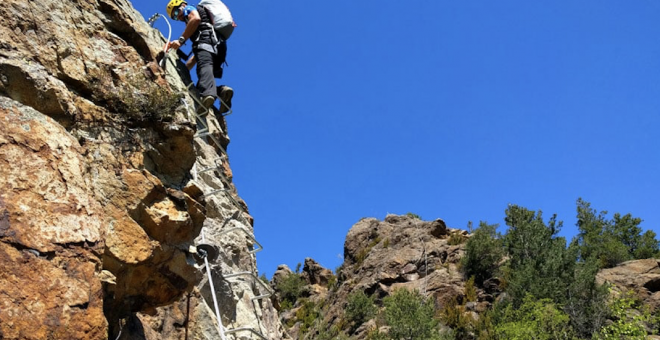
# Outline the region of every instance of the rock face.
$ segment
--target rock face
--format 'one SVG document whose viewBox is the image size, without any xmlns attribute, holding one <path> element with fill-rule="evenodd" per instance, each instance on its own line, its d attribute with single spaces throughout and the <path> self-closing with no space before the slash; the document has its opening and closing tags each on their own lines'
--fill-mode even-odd
<svg viewBox="0 0 660 340">
<path fill-rule="evenodd" d="M 656 312 L 660 307 L 660 264 L 657 259 L 646 259 L 644 260 L 637 260 L 624 262 L 613 268 L 601 270 L 597 275 L 597 282 L 601 284 L 606 283 L 610 284 L 615 293 L 624 293 L 627 291 L 633 291 L 644 303 L 650 307 L 652 312 Z"/>
<path fill-rule="evenodd" d="M 252 221 L 244 202 L 237 195 L 225 150 L 228 140 L 224 118 L 214 115 L 200 121 L 194 116 L 195 104 L 186 86 L 191 79 L 174 54 L 165 55 L 160 51 L 165 39 L 148 26 L 127 0 L 21 1 L 7 0 L 0 9 L 0 229 L 0 339 L 108 339 L 217 339 L 219 329 L 206 268 L 194 246 L 206 242 L 218 250 L 209 265 L 228 338 L 240 337 L 252 331 L 230 332 L 231 328 L 244 327 L 272 339 L 282 338 L 281 326 L 269 300 L 255 297 L 267 295 L 268 287 L 261 287 L 252 276 L 256 266 Z M 197 135 L 198 124 L 210 126 L 211 137 Z"/>
<path fill-rule="evenodd" d="M 346 288 L 338 291 L 347 295 L 354 291 L 360 290 L 369 295 L 376 294 L 380 297 L 385 297 L 397 288 L 418 289 L 435 298 L 439 305 L 451 298 L 463 294 L 464 286 L 463 279 L 456 266 L 462 256 L 463 245 L 449 245 L 449 239 L 452 234 L 467 236 L 466 232 L 447 228 L 442 220 L 426 222 L 411 216 L 388 215 L 383 222 L 373 219 L 364 219 L 352 227 L 347 236 L 344 248 L 345 261 L 340 272 L 340 280 Z"/>
</svg>

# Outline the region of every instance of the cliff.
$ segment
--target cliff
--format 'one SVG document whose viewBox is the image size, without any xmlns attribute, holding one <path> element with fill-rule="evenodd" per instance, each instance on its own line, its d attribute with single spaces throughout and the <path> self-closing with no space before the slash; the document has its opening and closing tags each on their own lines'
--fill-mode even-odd
<svg viewBox="0 0 660 340">
<path fill-rule="evenodd" d="M 189 76 L 174 54 L 162 54 L 164 38 L 144 21 L 127 0 L 57 1 L 8 1 L 0 9 L 0 224 L 0 339 L 216 339 L 219 333 L 207 267 L 210 271 L 227 339 L 255 333 L 270 339 L 282 339 L 281 325 L 268 299 L 268 289 L 254 278 L 258 245 L 253 235 L 253 220 L 231 181 L 232 175 L 225 149 L 229 141 L 225 119 L 217 111 L 202 118 L 195 117 L 194 90 L 188 91 Z M 206 267 L 200 245 L 207 243 L 210 263 Z"/>
</svg>

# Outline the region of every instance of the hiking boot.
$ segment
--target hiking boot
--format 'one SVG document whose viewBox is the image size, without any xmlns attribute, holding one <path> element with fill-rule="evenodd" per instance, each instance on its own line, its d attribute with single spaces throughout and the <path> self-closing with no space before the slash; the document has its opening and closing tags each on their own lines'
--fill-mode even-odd
<svg viewBox="0 0 660 340">
<path fill-rule="evenodd" d="M 234 93 L 232 88 L 228 86 L 224 85 L 221 86 L 217 89 L 218 95 L 221 100 L 220 111 L 220 113 L 224 113 L 228 111 L 231 107 L 232 106 L 231 101 Z"/>
<path fill-rule="evenodd" d="M 202 103 L 204 107 L 204 108 L 209 109 L 214 103 L 216 98 L 212 96 L 206 96 L 202 98 Z"/>
</svg>

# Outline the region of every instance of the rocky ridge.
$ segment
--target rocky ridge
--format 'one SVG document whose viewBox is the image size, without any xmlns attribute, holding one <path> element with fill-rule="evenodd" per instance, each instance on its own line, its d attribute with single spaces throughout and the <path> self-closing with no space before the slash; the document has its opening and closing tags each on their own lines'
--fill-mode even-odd
<svg viewBox="0 0 660 340">
<path fill-rule="evenodd" d="M 266 291 L 249 274 L 228 278 L 232 274 L 255 271 L 253 221 L 231 182 L 232 176 L 225 150 L 229 141 L 225 119 L 217 113 L 200 122 L 192 114 L 196 104 L 186 88 L 190 81 L 186 70 L 174 54 L 163 55 L 164 37 L 146 23 L 127 0 L 58 1 L 6 1 L 0 10 L 0 205 L 0 339 L 214 339 L 219 335 L 207 275 L 194 246 L 204 242 L 213 245 L 218 254 L 210 264 L 224 327 L 253 329 L 270 339 L 282 339 L 281 325 L 268 299 L 253 299 Z M 196 136 L 201 123 L 208 124 L 213 138 Z M 228 338 L 244 337 L 249 331 L 228 334 Z"/>
</svg>

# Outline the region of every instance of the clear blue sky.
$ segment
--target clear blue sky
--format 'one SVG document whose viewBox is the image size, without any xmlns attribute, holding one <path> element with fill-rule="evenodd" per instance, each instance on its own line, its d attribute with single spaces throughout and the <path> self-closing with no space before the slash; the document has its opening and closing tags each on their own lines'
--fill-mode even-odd
<svg viewBox="0 0 660 340">
<path fill-rule="evenodd" d="M 235 88 L 234 114 L 227 118 L 232 142 L 228 148 L 236 186 L 255 217 L 255 234 L 265 249 L 256 257 L 260 271 L 270 277 L 281 262 L 293 268 L 309 256 L 332 270 L 341 264 L 345 234 L 362 217 L 384 218 L 387 213 L 404 214 L 412 211 L 427 221 L 442 217 L 451 228 L 466 228 L 468 221 L 503 224 L 504 211 L 509 203 L 543 211 L 547 219 L 555 212 L 564 223 L 563 236 L 575 236 L 575 200 L 581 196 L 596 209 L 632 214 L 645 220 L 641 227 L 660 233 L 660 29 L 660 1 L 560 0 L 552 1 L 346 0 L 324 1 L 225 0 L 239 25 L 229 42 L 228 63 L 222 82 Z M 165 13 L 166 1 L 134 1 L 136 7 L 146 18 L 156 12 Z M 183 31 L 184 23 L 174 23 L 173 40 Z M 161 19 L 156 26 L 167 35 L 167 27 Z"/>
</svg>

